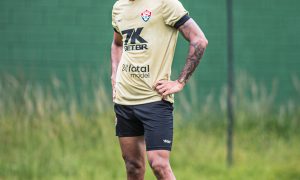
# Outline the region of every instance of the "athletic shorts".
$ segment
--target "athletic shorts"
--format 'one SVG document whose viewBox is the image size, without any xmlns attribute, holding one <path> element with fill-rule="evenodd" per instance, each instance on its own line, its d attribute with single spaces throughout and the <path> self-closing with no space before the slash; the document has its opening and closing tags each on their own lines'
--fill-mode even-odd
<svg viewBox="0 0 300 180">
<path fill-rule="evenodd" d="M 121 137 L 128 137 L 143 136 L 145 137 L 146 149 L 147 151 L 156 150 L 166 150 L 171 151 L 173 138 L 173 104 L 167 101 L 160 101 L 138 105 L 125 105 L 115 104 L 114 108 L 116 115 L 117 120 L 116 125 L 116 136 Z"/>
</svg>

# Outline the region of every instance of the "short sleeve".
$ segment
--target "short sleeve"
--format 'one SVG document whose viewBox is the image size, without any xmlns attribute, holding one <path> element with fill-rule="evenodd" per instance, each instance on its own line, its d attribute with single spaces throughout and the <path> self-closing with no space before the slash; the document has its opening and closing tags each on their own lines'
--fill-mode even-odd
<svg viewBox="0 0 300 180">
<path fill-rule="evenodd" d="M 116 3 L 113 7 L 112 12 L 112 25 L 115 32 L 120 33 L 119 29 L 116 22 L 116 14 L 117 16 Z"/>
<path fill-rule="evenodd" d="M 186 22 L 186 21 L 191 18 L 188 16 L 188 12 L 183 6 L 179 0 L 163 0 L 163 7 L 162 11 L 164 20 L 166 24 L 172 26 L 176 28 L 178 28 Z"/>
</svg>

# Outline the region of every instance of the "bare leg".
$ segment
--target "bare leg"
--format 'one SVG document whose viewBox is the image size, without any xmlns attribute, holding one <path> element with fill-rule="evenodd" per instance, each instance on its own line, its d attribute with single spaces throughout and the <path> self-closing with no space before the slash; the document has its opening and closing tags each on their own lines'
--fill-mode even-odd
<svg viewBox="0 0 300 180">
<path fill-rule="evenodd" d="M 147 151 L 147 155 L 149 163 L 154 173 L 158 180 L 176 180 L 176 179 L 172 171 L 169 161 L 170 152 L 166 150 L 155 150 L 151 151 Z"/>
<path fill-rule="evenodd" d="M 120 137 L 119 139 L 120 147 L 121 145 L 122 156 L 124 160 L 126 167 L 127 176 L 127 180 L 142 180 L 144 179 L 145 169 L 145 147 L 144 136 L 138 136 L 136 137 Z"/>
</svg>

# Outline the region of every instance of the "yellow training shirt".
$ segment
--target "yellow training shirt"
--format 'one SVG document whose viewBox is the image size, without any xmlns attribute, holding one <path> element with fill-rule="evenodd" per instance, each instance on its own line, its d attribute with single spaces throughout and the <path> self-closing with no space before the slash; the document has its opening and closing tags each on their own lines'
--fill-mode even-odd
<svg viewBox="0 0 300 180">
<path fill-rule="evenodd" d="M 123 38 L 123 53 L 117 70 L 116 81 L 116 96 L 114 100 L 115 103 L 125 105 L 132 105 L 143 104 L 162 100 L 162 96 L 156 92 L 153 86 L 156 81 L 161 80 L 170 80 L 171 71 L 171 67 L 174 55 L 178 34 L 177 28 L 186 22 L 189 18 L 188 13 L 178 0 L 136 0 L 132 1 L 126 0 L 118 0 L 113 7 L 112 14 L 112 24 L 116 32 L 120 33 Z M 174 102 L 174 96 L 171 95 L 164 99 L 172 103 Z"/>
</svg>

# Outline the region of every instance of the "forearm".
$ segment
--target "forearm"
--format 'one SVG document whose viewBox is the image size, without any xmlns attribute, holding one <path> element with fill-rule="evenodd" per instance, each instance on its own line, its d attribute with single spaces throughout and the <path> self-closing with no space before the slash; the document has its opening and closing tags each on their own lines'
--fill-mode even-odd
<svg viewBox="0 0 300 180">
<path fill-rule="evenodd" d="M 179 29 L 186 40 L 189 41 L 189 50 L 185 65 L 180 74 L 178 78 L 178 82 L 186 84 L 189 79 L 197 67 L 205 51 L 208 42 L 204 34 L 198 26 L 192 19 L 191 21 L 189 21 L 185 24 Z"/>
<path fill-rule="evenodd" d="M 201 41 L 197 41 L 199 42 L 190 42 L 189 51 L 188 56 L 187 56 L 185 65 L 180 74 L 178 78 L 178 80 L 181 84 L 182 83 L 186 84 L 189 79 L 197 67 L 203 55 L 206 48 L 206 45 L 201 44 Z"/>
<path fill-rule="evenodd" d="M 116 78 L 117 69 L 122 55 L 122 46 L 118 45 L 116 45 L 113 41 L 111 49 L 111 77 L 112 83 L 114 83 Z"/>
<path fill-rule="evenodd" d="M 190 43 L 188 56 L 187 56 L 185 65 L 179 76 L 179 78 L 175 81 L 171 81 L 161 80 L 157 81 L 154 85 L 154 87 L 158 93 L 162 95 L 164 97 L 170 94 L 173 94 L 178 92 L 182 90 L 184 86 L 187 82 L 195 70 L 199 63 L 203 55 L 205 50 L 208 43 L 207 39 L 206 39 L 204 34 L 196 23 L 191 19 L 187 20 L 182 26 L 179 27 L 179 30 L 182 34 L 185 39 Z"/>
</svg>

